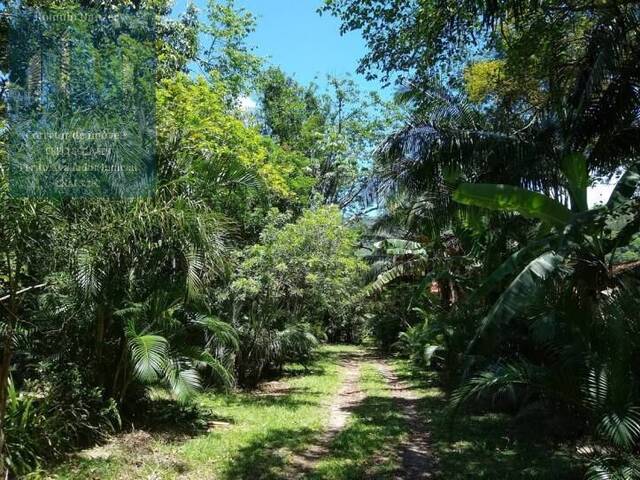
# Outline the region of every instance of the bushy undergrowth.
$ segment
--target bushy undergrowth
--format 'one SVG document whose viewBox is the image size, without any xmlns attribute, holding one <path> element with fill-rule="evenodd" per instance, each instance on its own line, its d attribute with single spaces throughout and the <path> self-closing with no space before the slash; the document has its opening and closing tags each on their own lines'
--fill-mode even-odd
<svg viewBox="0 0 640 480">
<path fill-rule="evenodd" d="M 637 313 L 640 309 L 638 290 L 631 287 L 604 298 L 599 309 L 599 325 L 587 345 L 573 334 L 581 323 L 552 288 L 541 299 L 548 305 L 514 321 L 511 330 L 502 334 L 506 342 L 499 346 L 491 342 L 475 343 L 472 349 L 460 348 L 476 340 L 469 326 L 478 327 L 477 317 L 458 309 L 431 315 L 420 311 L 425 319 L 401 333 L 395 347 L 400 354 L 409 359 L 417 372 L 435 372 L 448 393 L 448 408 L 446 415 L 451 416 L 451 428 L 455 429 L 460 417 L 475 412 L 509 412 L 516 424 L 536 417 L 547 433 L 555 438 L 575 443 L 585 465 L 586 479 L 636 479 L 639 475 L 636 446 L 640 440 L 640 374 L 631 359 L 639 354 Z"/>
<path fill-rule="evenodd" d="M 26 385 L 18 391 L 11 381 L 8 389 L 9 395 L 5 420 L 6 444 L 6 463 L 16 475 L 23 475 L 33 470 L 44 461 L 56 458 L 70 450 L 102 440 L 119 429 L 121 425 L 120 415 L 115 402 L 110 399 L 105 400 L 103 393 L 99 388 L 88 386 L 87 380 L 81 375 L 78 367 L 72 364 L 63 365 L 43 365 L 40 370 L 41 378 Z"/>
</svg>

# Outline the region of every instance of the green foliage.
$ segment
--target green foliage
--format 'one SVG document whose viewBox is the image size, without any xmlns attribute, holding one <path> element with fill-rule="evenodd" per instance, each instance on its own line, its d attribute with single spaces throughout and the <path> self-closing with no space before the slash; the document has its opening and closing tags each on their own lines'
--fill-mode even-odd
<svg viewBox="0 0 640 480">
<path fill-rule="evenodd" d="M 563 227 L 569 221 L 571 214 L 569 210 L 558 202 L 542 194 L 506 185 L 470 184 L 461 184 L 453 194 L 453 199 L 460 203 L 490 209 L 517 212 L 528 218 L 537 218 L 557 227 Z"/>
<path fill-rule="evenodd" d="M 612 193 L 607 205 L 610 208 L 617 208 L 628 202 L 634 195 L 640 183 L 640 162 L 636 161 L 626 168 L 625 172 L 616 185 L 616 187 Z"/>
<path fill-rule="evenodd" d="M 223 304 L 219 307 L 229 312 L 240 334 L 241 346 L 236 365 L 240 383 L 254 384 L 261 378 L 263 371 L 271 366 L 280 366 L 286 361 L 307 362 L 320 337 L 335 340 L 351 340 L 359 334 L 361 312 L 355 299 L 364 265 L 354 254 L 359 232 L 343 223 L 341 212 L 335 207 L 323 207 L 314 211 L 306 210 L 295 223 L 286 223 L 287 217 L 275 216 L 261 234 L 261 242 L 239 253 L 240 261 L 230 283 L 221 296 Z"/>
<path fill-rule="evenodd" d="M 400 352 L 405 355 L 419 368 L 426 369 L 430 367 L 433 359 L 443 347 L 433 343 L 438 341 L 437 336 L 428 319 L 424 319 L 424 323 L 415 325 L 410 327 L 405 331 L 399 334 L 397 343 L 395 345 Z"/>
<path fill-rule="evenodd" d="M 323 124 L 324 119 L 313 87 L 304 88 L 277 68 L 269 68 L 260 77 L 260 87 L 263 121 L 269 133 L 280 141 L 283 146 L 298 150 L 306 153 L 311 146 L 313 131 Z"/>
<path fill-rule="evenodd" d="M 26 392 L 19 392 L 11 380 L 8 386 L 8 400 L 4 426 L 6 438 L 6 466 L 19 475 L 26 475 L 47 460 L 51 460 L 72 448 L 85 445 L 101 440 L 118 429 L 120 425 L 120 418 L 114 401 L 104 401 L 101 390 L 89 387 L 75 365 L 59 365 L 49 364 L 43 366 L 39 373 L 49 376 L 35 381 Z"/>
<path fill-rule="evenodd" d="M 632 32 L 637 20 L 635 7 L 629 4 L 617 5 L 606 3 L 510 1 L 504 2 L 468 2 L 462 5 L 453 0 L 399 3 L 389 0 L 326 0 L 321 10 L 340 17 L 343 32 L 360 30 L 370 50 L 361 59 L 359 71 L 373 77 L 380 75 L 387 80 L 396 79 L 426 87 L 432 83 L 434 72 L 447 77 L 454 86 L 460 86 L 465 66 L 471 59 L 471 93 L 478 96 L 492 88 L 499 97 L 496 102 L 509 111 L 523 111 L 516 108 L 523 104 L 541 109 L 565 95 L 576 94 L 575 83 L 582 91 L 606 89 L 606 72 L 611 68 L 626 72 L 619 80 L 629 87 L 639 70 L 632 66 L 634 49 L 638 40 Z M 628 91 L 617 90 L 619 95 L 626 96 Z"/>
<path fill-rule="evenodd" d="M 500 86 L 500 82 L 502 75 L 502 71 L 504 68 L 504 60 L 488 60 L 473 63 L 467 66 L 464 72 L 465 87 L 470 100 L 477 103 L 484 101 L 487 96 L 495 92 Z"/>
<path fill-rule="evenodd" d="M 591 371 L 588 376 L 585 388 L 585 401 L 589 409 L 593 411 L 600 419 L 596 428 L 597 433 L 610 442 L 614 446 L 624 450 L 629 450 L 634 446 L 640 437 L 640 410 L 630 404 L 625 405 L 621 408 L 615 408 L 615 397 L 613 397 L 610 385 L 607 370 L 599 372 Z"/>
<path fill-rule="evenodd" d="M 188 63 L 197 56 L 199 47 L 198 42 L 198 33 L 200 29 L 200 25 L 197 9 L 191 4 L 178 20 L 169 19 L 164 16 L 158 16 L 158 30 L 162 35 L 162 41 L 156 43 L 156 49 L 157 71 L 161 78 L 169 78 L 177 72 L 186 72 L 188 69 Z"/>
<path fill-rule="evenodd" d="M 263 60 L 252 52 L 252 48 L 247 45 L 247 37 L 255 30 L 256 18 L 247 10 L 237 7 L 234 0 L 209 0 L 207 6 L 208 22 L 201 29 L 209 41 L 209 45 L 205 47 L 202 56 L 199 60 L 209 74 L 224 84 L 229 102 L 233 104 L 237 103 L 242 95 L 246 95 L 258 75 Z"/>
<path fill-rule="evenodd" d="M 193 80 L 181 75 L 164 82 L 158 92 L 158 138 L 162 145 L 163 169 L 172 181 L 168 187 L 180 191 L 187 186 L 208 202 L 207 206 L 215 211 L 225 212 L 226 216 L 247 228 L 256 228 L 254 219 L 250 214 L 255 209 L 263 215 L 272 204 L 292 205 L 297 206 L 305 203 L 313 183 L 312 177 L 306 173 L 309 162 L 305 157 L 286 150 L 268 139 L 261 137 L 255 129 L 247 126 L 225 109 L 223 88 L 210 86 L 203 78 Z"/>
<path fill-rule="evenodd" d="M 352 331 L 354 310 L 350 300 L 357 293 L 359 279 L 365 265 L 354 256 L 358 235 L 356 230 L 344 225 L 340 211 L 335 207 L 324 207 L 314 211 L 307 211 L 294 223 L 284 225 L 272 224 L 263 231 L 261 244 L 249 248 L 239 268 L 237 278 L 231 285 L 231 292 L 236 301 L 248 306 L 255 302 L 264 304 L 265 312 L 270 311 L 277 319 L 281 312 L 319 327 L 334 340 Z"/>
<path fill-rule="evenodd" d="M 587 191 L 591 181 L 588 170 L 587 160 L 583 154 L 571 154 L 562 159 L 562 171 L 568 182 L 567 187 L 570 193 L 573 210 L 579 212 L 586 212 L 589 208 L 587 202 Z"/>
<path fill-rule="evenodd" d="M 393 454 L 406 434 L 407 425 L 404 420 L 402 410 L 398 408 L 394 398 L 390 394 L 387 381 L 379 370 L 372 365 L 364 364 L 358 380 L 358 387 L 366 398 L 352 410 L 349 423 L 336 437 L 332 442 L 325 458 L 321 459 L 315 471 L 309 475 L 309 479 L 345 480 L 365 477 L 369 475 L 381 480 L 391 479 L 400 467 L 400 459 Z M 388 453 L 381 458 L 376 456 L 382 452 Z"/>
<path fill-rule="evenodd" d="M 283 331 L 279 332 L 280 351 L 278 361 L 282 363 L 298 363 L 306 366 L 311 360 L 319 344 L 318 339 L 312 334 L 308 325 L 304 324 L 299 324 L 288 328 Z"/>
<path fill-rule="evenodd" d="M 636 457 L 631 455 L 625 458 L 610 457 L 604 456 L 593 461 L 590 464 L 585 478 L 588 480 L 631 480 L 640 477 L 640 466 Z"/>
<path fill-rule="evenodd" d="M 150 382 L 157 380 L 164 370 L 168 347 L 167 341 L 163 337 L 156 335 L 137 335 L 135 331 L 132 327 L 128 333 L 129 339 L 129 347 L 131 352 L 135 375 L 143 382 Z"/>
<path fill-rule="evenodd" d="M 516 404 L 522 400 L 518 396 L 518 387 L 525 387 L 535 382 L 539 375 L 534 366 L 524 362 L 500 365 L 499 364 L 481 372 L 475 376 L 470 378 L 458 389 L 454 391 L 452 395 L 450 407 L 454 413 L 465 403 L 471 400 L 481 400 L 487 398 L 497 399 L 501 397 L 507 397 L 512 403 Z"/>
<path fill-rule="evenodd" d="M 535 299 L 538 292 L 544 287 L 544 283 L 559 267 L 564 258 L 552 252 L 546 252 L 541 255 L 529 263 L 514 279 L 497 301 L 482 322 L 481 333 L 489 326 L 498 323 L 505 324 L 524 309 L 531 301 Z"/>
<path fill-rule="evenodd" d="M 399 118 L 399 109 L 389 102 L 385 102 L 376 93 L 363 93 L 351 78 L 328 77 L 325 89 L 321 90 L 315 85 L 304 87 L 277 68 L 270 68 L 262 74 L 259 85 L 261 109 L 259 113 L 265 132 L 279 140 L 286 150 L 300 152 L 309 159 L 309 166 L 314 179 L 314 201 L 323 204 L 337 204 L 342 208 L 357 211 L 363 204 L 361 195 L 366 186 L 366 175 L 370 170 L 371 157 L 377 145 Z"/>
<path fill-rule="evenodd" d="M 376 180 L 384 197 L 384 211 L 372 232 L 423 245 L 425 252 L 374 251 L 375 281 L 369 285 L 369 294 L 406 282 L 420 292 L 399 308 L 383 296 L 376 300 L 395 311 L 402 329 L 400 343 L 424 370 L 428 345 L 441 345 L 430 368 L 438 371 L 440 381 L 451 391 L 449 406 L 459 414 L 464 408 L 517 411 L 518 418 L 555 419 L 566 425 L 561 438 L 581 437 L 589 446 L 583 460 L 590 478 L 634 478 L 636 466 L 631 452 L 637 450 L 639 373 L 632 360 L 639 351 L 634 336 L 638 323 L 626 313 L 637 307 L 637 265 L 616 265 L 622 259 L 632 259 L 640 224 L 637 195 L 638 110 L 637 7 L 628 5 L 545 2 L 415 2 L 327 0 L 322 10 L 341 17 L 343 31 L 360 30 L 370 48 L 360 66 L 361 71 L 411 85 L 399 96 L 412 110 L 407 125 L 384 141 L 376 166 Z M 597 178 L 610 178 L 624 172 L 607 205 L 589 209 L 588 190 Z M 402 324 L 408 305 L 424 308 L 436 322 Z M 525 476 L 525 468 L 513 475 L 515 479 Z M 474 461 L 473 478 L 480 477 Z"/>
<path fill-rule="evenodd" d="M 367 286 L 363 292 L 364 295 L 369 295 L 380 292 L 387 286 L 396 280 L 402 278 L 423 278 L 430 264 L 427 252 L 424 246 L 417 242 L 391 238 L 382 240 L 373 244 L 373 251 L 370 257 L 374 260 L 373 272 L 377 273 L 375 280 Z"/>
<path fill-rule="evenodd" d="M 599 261 L 602 266 L 606 260 L 602 257 L 609 252 L 606 246 L 611 240 L 606 237 L 612 232 L 604 229 L 596 234 L 600 236 L 599 243 L 592 244 L 589 237 L 594 224 L 602 221 L 600 217 L 604 215 L 620 216 L 619 208 L 633 203 L 630 197 L 640 181 L 632 173 L 619 181 L 612 195 L 618 200 L 607 209 L 596 209 L 585 213 L 582 209 L 586 204 L 586 190 L 589 183 L 589 179 L 584 156 L 576 154 L 564 158 L 563 170 L 569 181 L 569 190 L 574 201 L 576 209 L 588 217 L 574 214 L 558 202 L 541 194 L 503 185 L 461 184 L 452 195 L 455 201 L 489 209 L 509 211 L 515 210 L 527 217 L 537 218 L 563 230 L 541 243 L 546 251 L 529 263 L 518 275 L 500 297 L 483 321 L 481 331 L 496 322 L 506 322 L 522 311 L 525 306 L 530 304 L 549 277 L 573 255 L 578 261 L 589 262 Z M 513 256 L 493 274 L 495 279 L 499 279 L 513 263 Z M 598 288 L 597 284 L 588 288 Z M 633 225 L 633 220 L 626 223 Z M 578 271 L 577 275 L 585 273 Z"/>
<path fill-rule="evenodd" d="M 5 460 L 7 467 L 18 474 L 27 473 L 36 467 L 40 459 L 41 447 L 38 442 L 43 440 L 37 437 L 47 433 L 44 427 L 45 421 L 43 413 L 38 410 L 33 399 L 18 393 L 11 381 L 8 385 L 8 393 L 7 410 L 5 416 L 5 434 L 7 438 L 6 448 L 8 452 Z"/>
<path fill-rule="evenodd" d="M 156 95 L 157 187 L 153 196 L 113 202 L 96 198 L 43 201 L 10 197 L 5 145 L 11 130 L 3 127 L 0 166 L 0 301 L 2 305 L 0 387 L 0 450 L 12 475 L 23 475 L 44 459 L 97 440 L 119 426 L 119 413 L 128 421 L 155 414 L 149 398 L 158 394 L 189 417 L 187 402 L 200 397 L 198 391 L 255 385 L 267 374 L 309 367 L 319 357 L 331 376 L 290 381 L 301 390 L 276 401 L 211 394 L 204 400 L 244 425 L 229 437 L 235 449 L 231 456 L 217 433 L 184 442 L 190 464 L 215 458 L 215 474 L 253 475 L 260 463 L 277 469 L 279 460 L 258 453 L 308 444 L 322 425 L 320 402 L 326 396 L 313 381 L 335 392 L 338 375 L 317 350 L 321 341 L 358 341 L 370 335 L 384 349 L 394 344 L 420 369 L 435 371 L 450 394 L 450 408 L 461 413 L 465 407 L 517 410 L 520 416 L 561 419 L 586 440 L 594 453 L 585 460 L 591 478 L 633 478 L 637 466 L 633 456 L 640 440 L 638 277 L 632 265 L 616 265 L 622 259 L 635 259 L 640 223 L 638 204 L 638 8 L 630 2 L 457 2 L 453 1 L 327 0 L 322 10 L 342 16 L 344 31 L 360 29 L 370 48 L 360 71 L 411 81 L 396 105 L 361 91 L 351 79 L 328 78 L 326 88 L 301 85 L 275 67 L 264 70 L 247 42 L 256 20 L 232 1 L 209 1 L 204 24 L 193 6 L 179 19 L 169 19 L 169 5 L 164 2 L 100 2 L 103 11 L 151 9 L 158 18 L 157 81 L 139 93 L 140 84 L 128 82 L 122 91 L 100 87 L 101 95 Z M 388 398 L 364 406 L 344 435 L 360 466 L 386 441 L 398 441 L 401 430 L 395 416 L 376 415 Z M 607 205 L 588 210 L 587 191 L 593 179 L 625 171 Z M 486 476 L 482 459 L 461 455 L 464 443 L 447 453 L 463 460 L 462 474 Z M 119 62 L 101 63 L 91 78 L 97 89 L 123 69 Z M 529 453 L 516 447 L 483 449 L 503 458 Z M 348 475 L 348 469 L 330 459 L 321 469 L 333 476 Z M 256 113 L 240 111 L 239 104 L 251 93 L 260 102 Z M 377 377 L 368 371 L 365 386 L 383 397 Z M 540 472 L 538 464 L 505 472 L 533 476 Z M 117 46 L 136 52 L 136 43 L 124 35 Z M 358 216 L 375 192 L 380 194 L 374 209 Z M 202 69 L 205 77 L 188 76 L 192 64 Z M 361 422 L 364 417 L 387 424 L 385 429 Z M 340 441 L 331 453 L 344 454 Z M 362 290 L 368 269 L 372 282 Z"/>
<path fill-rule="evenodd" d="M 157 92 L 158 126 L 158 141 L 163 148 L 162 154 L 170 163 L 165 166 L 171 176 L 190 175 L 185 181 L 196 184 L 201 182 L 200 192 L 216 195 L 218 189 L 205 188 L 204 185 L 216 185 L 220 188 L 233 187 L 235 182 L 242 186 L 243 177 L 251 173 L 257 177 L 257 171 L 266 156 L 261 144 L 260 136 L 226 111 L 223 101 L 224 90 L 210 85 L 202 77 L 192 81 L 184 74 L 165 81 Z"/>
<path fill-rule="evenodd" d="M 83 63 L 74 73 L 89 73 L 86 79 L 97 93 L 131 98 L 137 93 L 155 96 L 155 195 L 113 202 L 102 198 L 61 198 L 51 201 L 11 198 L 6 145 L 11 129 L 2 128 L 0 168 L 0 301 L 2 305 L 0 387 L 0 452 L 12 474 L 24 474 L 39 461 L 101 439 L 104 434 L 118 429 L 117 414 L 127 423 L 145 416 L 149 396 L 162 390 L 167 402 L 192 402 L 202 388 L 220 391 L 259 381 L 269 369 L 283 370 L 289 361 L 309 366 L 320 342 L 328 337 L 356 340 L 363 320 L 361 306 L 354 300 L 363 266 L 355 255 L 358 233 L 348 226 L 337 207 L 304 210 L 313 204 L 333 202 L 339 194 L 353 198 L 362 185 L 350 190 L 352 180 L 361 173 L 354 153 L 373 136 L 373 127 L 357 123 L 372 112 L 351 119 L 353 111 L 334 111 L 334 100 L 276 76 L 258 86 L 257 78 L 269 79 L 246 41 L 256 25 L 253 16 L 230 1 L 209 1 L 206 22 L 201 22 L 193 5 L 179 18 L 169 18 L 170 8 L 166 1 L 103 3 L 93 6 L 102 12 L 150 11 L 156 20 L 156 81 L 125 83 L 122 91 L 110 87 L 109 78 L 127 74 L 118 62 L 102 62 L 93 70 Z M 270 106 L 286 105 L 282 119 L 268 117 L 282 132 L 267 131 L 265 120 L 239 110 L 242 98 L 254 93 L 273 100 Z M 91 45 L 97 51 L 121 48 L 135 57 L 139 44 L 123 35 L 114 46 L 107 36 L 102 44 Z M 331 198 L 317 202 L 319 183 L 332 176 Z M 352 84 L 336 82 L 342 103 L 354 92 Z M 36 381 L 44 368 L 50 368 L 51 383 Z M 80 366 L 87 374 L 80 379 L 66 377 Z M 17 381 L 10 400 L 8 382 L 10 372 Z M 202 69 L 204 77 L 189 76 L 194 65 Z M 340 121 L 345 129 L 339 138 L 332 133 Z M 297 111 L 299 96 L 303 96 L 304 112 Z M 72 2 L 61 2 L 74 11 L 81 7 Z"/>
<path fill-rule="evenodd" d="M 487 403 L 475 404 L 474 408 L 453 425 L 446 413 L 450 397 L 447 391 L 440 387 L 437 375 L 416 370 L 408 361 L 395 361 L 396 373 L 420 398 L 416 405 L 421 418 L 429 418 L 430 445 L 433 453 L 438 459 L 438 469 L 442 477 L 454 480 L 508 478 L 534 480 L 579 479 L 584 470 L 574 445 L 565 439 L 571 426 L 561 417 L 545 417 L 543 412 L 537 409 L 533 415 L 519 417 L 516 422 L 510 414 L 500 412 L 481 410 L 479 406 Z"/>
<path fill-rule="evenodd" d="M 171 297 L 169 292 L 160 292 L 151 296 L 147 302 L 140 304 L 134 304 L 115 313 L 128 321 L 125 332 L 134 377 L 145 384 L 152 385 L 160 382 L 166 386 L 178 401 L 185 402 L 201 388 L 201 376 L 198 370 L 203 371 L 223 385 L 232 386 L 231 374 L 226 366 L 230 355 L 239 348 L 237 333 L 230 325 L 208 316 L 195 313 L 177 302 L 168 302 L 163 297 Z M 124 398 L 129 383 L 125 379 L 119 397 Z M 122 362 L 118 367 L 123 369 L 122 374 L 127 379 L 127 374 Z M 196 341 L 197 336 L 201 338 L 200 342 Z"/>
<path fill-rule="evenodd" d="M 346 358 L 361 351 L 352 346 L 322 346 L 306 372 L 298 365 L 288 365 L 278 383 L 279 389 L 272 394 L 265 388 L 264 392 L 240 390 L 224 393 L 206 392 L 199 395 L 195 404 L 179 405 L 168 403 L 160 397 L 144 402 L 149 404 L 136 419 L 136 433 L 114 437 L 109 458 L 98 456 L 91 458 L 76 455 L 44 472 L 44 476 L 55 476 L 61 479 L 85 478 L 93 475 L 105 480 L 152 474 L 170 478 L 183 474 L 205 478 L 212 475 L 222 479 L 254 478 L 257 471 L 283 480 L 290 476 L 286 458 L 272 453 L 280 448 L 301 455 L 322 435 L 328 416 L 327 406 L 340 387 L 345 371 L 339 364 Z M 168 435 L 161 429 L 159 434 L 153 434 L 159 428 L 176 428 L 176 422 L 187 429 L 179 429 L 180 434 Z M 153 442 L 153 451 L 147 448 L 148 444 L 140 442 Z"/>
<path fill-rule="evenodd" d="M 627 247 L 623 247 L 616 251 L 615 256 L 615 262 L 620 263 L 640 261 L 640 237 L 636 236 L 632 240 Z"/>
</svg>

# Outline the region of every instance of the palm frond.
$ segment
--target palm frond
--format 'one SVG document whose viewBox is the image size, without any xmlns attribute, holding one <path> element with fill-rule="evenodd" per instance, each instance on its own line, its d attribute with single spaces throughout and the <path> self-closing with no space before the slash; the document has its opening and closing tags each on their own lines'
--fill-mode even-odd
<svg viewBox="0 0 640 480">
<path fill-rule="evenodd" d="M 225 388 L 230 389 L 235 385 L 235 379 L 231 368 L 218 358 L 214 357 L 211 353 L 204 351 L 199 355 L 198 361 L 210 368 L 216 380 L 220 381 Z"/>
<path fill-rule="evenodd" d="M 205 263 L 203 254 L 195 249 L 190 249 L 185 255 L 187 265 L 186 278 L 187 295 L 191 298 L 197 297 L 204 289 L 204 284 L 202 277 Z"/>
<path fill-rule="evenodd" d="M 127 330 L 127 339 L 135 376 L 145 383 L 149 383 L 158 380 L 163 375 L 169 358 L 169 347 L 168 342 L 163 336 L 147 334 L 143 335 L 137 334 L 132 324 L 130 324 Z"/>
<path fill-rule="evenodd" d="M 620 448 L 628 449 L 635 445 L 640 438 L 640 408 L 631 406 L 620 412 L 612 412 L 604 413 L 597 426 L 596 431 L 614 445 Z"/>
<path fill-rule="evenodd" d="M 76 259 L 76 270 L 75 277 L 78 284 L 82 290 L 88 296 L 94 296 L 100 290 L 101 284 L 101 279 L 99 271 L 95 264 L 95 258 L 88 249 L 81 249 L 77 252 Z"/>
<path fill-rule="evenodd" d="M 232 325 L 214 316 L 201 314 L 197 316 L 194 322 L 204 327 L 212 336 L 209 342 L 209 346 L 214 343 L 229 347 L 235 350 L 239 350 L 239 340 L 238 333 Z"/>
<path fill-rule="evenodd" d="M 185 368 L 178 360 L 170 359 L 165 364 L 163 373 L 163 377 L 167 382 L 171 392 L 179 402 L 187 402 L 195 393 L 201 389 L 201 383 L 199 374 L 194 368 Z"/>
<path fill-rule="evenodd" d="M 471 400 L 491 396 L 495 398 L 506 395 L 513 403 L 519 401 L 516 386 L 534 388 L 538 388 L 540 383 L 539 377 L 543 374 L 541 369 L 529 363 L 522 361 L 517 363 L 498 364 L 473 376 L 460 387 L 454 391 L 451 397 L 451 410 L 454 414 L 458 409 Z"/>
</svg>

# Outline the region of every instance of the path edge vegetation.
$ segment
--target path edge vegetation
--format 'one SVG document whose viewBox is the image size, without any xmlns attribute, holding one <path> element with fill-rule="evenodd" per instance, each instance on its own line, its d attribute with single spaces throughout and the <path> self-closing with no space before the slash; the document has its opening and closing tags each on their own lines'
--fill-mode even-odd
<svg viewBox="0 0 640 480">
<path fill-rule="evenodd" d="M 193 399 L 209 395 L 212 403 L 238 388 L 253 389 L 297 364 L 308 369 L 319 346 L 327 341 L 370 345 L 408 358 L 414 374 L 435 381 L 444 393 L 447 419 L 507 418 L 515 425 L 526 417 L 545 427 L 545 436 L 577 452 L 577 475 L 588 480 L 640 478 L 640 374 L 636 360 L 640 352 L 640 198 L 640 7 L 636 2 L 571 0 L 482 2 L 361 0 L 325 0 L 319 11 L 339 18 L 342 32 L 359 31 L 368 47 L 357 72 L 397 86 L 393 98 L 362 90 L 354 79 L 329 77 L 322 85 L 304 85 L 256 55 L 249 41 L 257 20 L 232 0 L 209 0 L 200 12 L 191 4 L 176 18 L 166 0 L 31 0 L 5 3 L 7 15 L 0 17 L 2 92 L 0 142 L 0 467 L 6 477 L 21 477 L 118 432 L 174 412 L 199 418 Z M 27 198 L 12 196 L 8 85 L 23 87 L 33 116 L 53 105 L 66 115 L 94 109 L 117 93 L 129 98 L 149 92 L 131 78 L 116 87 L 107 71 L 114 45 L 131 45 L 129 33 L 120 24 L 82 48 L 39 23 L 45 43 L 34 37 L 25 41 L 24 71 L 11 68 L 11 15 L 25 6 L 55 13 L 93 11 L 88 23 L 115 13 L 151 12 L 157 21 L 155 193 L 141 198 Z M 590 187 L 604 179 L 616 184 L 605 203 L 589 203 Z M 88 59 L 45 66 L 43 52 L 60 40 L 60 58 Z M 486 468 L 515 468 L 496 453 Z M 441 460 L 472 461 L 442 447 Z M 256 99 L 255 111 L 241 107 L 248 96 Z M 480 449 L 491 441 L 479 435 L 471 442 Z M 89 77 L 96 95 L 83 95 Z M 474 462 L 451 466 L 460 474 Z"/>
</svg>

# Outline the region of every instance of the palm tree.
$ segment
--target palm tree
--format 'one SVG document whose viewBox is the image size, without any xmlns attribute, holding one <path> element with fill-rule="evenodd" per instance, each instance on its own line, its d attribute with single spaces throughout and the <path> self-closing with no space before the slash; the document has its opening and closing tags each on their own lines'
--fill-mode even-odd
<svg viewBox="0 0 640 480">
<path fill-rule="evenodd" d="M 233 386 L 233 376 L 230 370 L 232 355 L 239 347 L 237 334 L 231 325 L 221 321 L 215 317 L 190 311 L 181 300 L 173 300 L 170 292 L 156 291 L 144 302 L 132 303 L 127 307 L 115 313 L 125 321 L 126 347 L 118 364 L 113 382 L 113 391 L 118 393 L 118 398 L 123 402 L 131 381 L 135 379 L 146 384 L 161 383 L 167 386 L 177 400 L 185 401 L 201 387 L 201 376 L 199 371 L 207 370 L 227 387 Z"/>
</svg>

